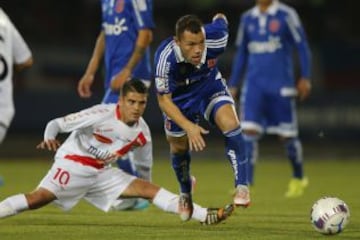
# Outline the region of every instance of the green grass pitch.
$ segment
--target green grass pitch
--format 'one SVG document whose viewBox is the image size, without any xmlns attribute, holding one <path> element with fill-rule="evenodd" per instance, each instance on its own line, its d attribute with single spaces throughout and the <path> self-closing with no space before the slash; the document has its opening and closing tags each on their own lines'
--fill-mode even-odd
<svg viewBox="0 0 360 240">
<path fill-rule="evenodd" d="M 63 239 L 70 240 L 142 239 L 178 239 L 197 240 L 204 239 L 208 240 L 217 239 L 251 239 L 272 240 L 276 239 L 293 240 L 322 239 L 329 238 L 314 231 L 310 223 L 310 209 L 315 200 L 323 196 L 330 195 L 339 197 L 349 205 L 351 214 L 350 221 L 344 232 L 336 236 L 331 236 L 330 239 L 360 239 L 360 179 L 359 174 L 360 162 L 355 160 L 325 160 L 307 159 L 305 168 L 310 184 L 304 196 L 300 198 L 288 200 L 283 197 L 289 179 L 290 169 L 289 164 L 285 161 L 268 160 L 262 161 L 257 165 L 256 184 L 252 189 L 252 205 L 247 209 L 239 209 L 224 223 L 214 226 L 202 226 L 197 221 L 181 222 L 177 215 L 163 212 L 153 206 L 143 211 L 133 211 L 104 213 L 83 201 L 69 212 L 63 212 L 54 206 L 50 205 L 35 211 L 29 211 L 13 217 L 0 220 L 0 240 L 51 240 Z M 194 158 L 192 165 L 192 174 L 196 176 L 198 181 L 193 200 L 204 206 L 221 206 L 231 201 L 232 177 L 230 166 L 226 160 L 209 160 Z M 19 192 L 27 192 L 32 190 L 46 173 L 51 164 L 48 160 L 37 160 L 29 159 L 15 160 L 0 159 L 0 174 L 5 179 L 5 184 L 0 187 L 0 199 Z M 152 181 L 172 191 L 177 192 L 177 184 L 169 162 L 164 159 L 155 161 Z"/>
</svg>

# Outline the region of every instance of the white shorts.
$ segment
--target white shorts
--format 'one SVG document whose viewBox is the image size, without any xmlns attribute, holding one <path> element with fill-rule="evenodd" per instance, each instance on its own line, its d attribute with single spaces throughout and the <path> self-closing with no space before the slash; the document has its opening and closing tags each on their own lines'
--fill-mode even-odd
<svg viewBox="0 0 360 240">
<path fill-rule="evenodd" d="M 74 161 L 65 159 L 56 159 L 50 170 L 40 183 L 38 187 L 41 187 L 46 189 L 53 193 L 58 199 L 53 202 L 64 210 L 68 210 L 73 207 L 83 198 L 96 207 L 106 212 L 110 210 L 112 204 L 118 199 L 121 194 L 136 177 L 128 174 L 117 168 L 110 167 L 106 167 L 99 169 L 90 166 L 86 166 Z"/>
</svg>

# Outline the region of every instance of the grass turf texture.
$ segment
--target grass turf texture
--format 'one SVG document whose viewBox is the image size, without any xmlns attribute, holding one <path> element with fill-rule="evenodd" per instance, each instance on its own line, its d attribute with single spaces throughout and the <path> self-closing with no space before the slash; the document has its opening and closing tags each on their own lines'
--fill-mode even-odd
<svg viewBox="0 0 360 240">
<path fill-rule="evenodd" d="M 310 184 L 303 197 L 296 199 L 288 199 L 284 198 L 290 172 L 288 161 L 276 161 L 271 159 L 258 163 L 256 171 L 256 186 L 252 188 L 252 205 L 247 209 L 237 209 L 233 216 L 223 223 L 215 226 L 201 226 L 197 221 L 181 222 L 178 216 L 163 212 L 153 206 L 143 211 L 133 211 L 104 213 L 83 201 L 69 212 L 64 212 L 52 205 L 33 211 L 29 211 L 13 217 L 0 220 L 0 239 L 4 240 L 81 239 L 87 240 L 94 239 L 180 239 L 195 240 L 204 239 L 208 240 L 215 239 L 287 239 L 323 239 L 327 237 L 315 232 L 310 223 L 310 209 L 315 200 L 323 196 L 329 195 L 336 196 L 343 200 L 349 205 L 351 213 L 350 222 L 343 233 L 330 239 L 360 239 L 360 191 L 357 185 L 360 181 L 359 173 L 360 161 L 342 159 L 343 161 L 307 159 L 305 170 L 310 180 Z M 226 160 L 209 160 L 194 158 L 192 165 L 192 174 L 196 176 L 198 184 L 194 196 L 194 200 L 201 205 L 213 207 L 222 206 L 232 200 L 231 193 L 233 180 L 229 164 Z M 27 192 L 32 190 L 46 173 L 51 165 L 51 161 L 26 159 L 18 160 L 12 160 L 0 159 L 0 173 L 4 179 L 4 185 L 0 187 L 0 200 L 19 192 Z M 178 189 L 170 164 L 167 160 L 163 159 L 155 162 L 152 181 L 174 192 Z"/>
</svg>

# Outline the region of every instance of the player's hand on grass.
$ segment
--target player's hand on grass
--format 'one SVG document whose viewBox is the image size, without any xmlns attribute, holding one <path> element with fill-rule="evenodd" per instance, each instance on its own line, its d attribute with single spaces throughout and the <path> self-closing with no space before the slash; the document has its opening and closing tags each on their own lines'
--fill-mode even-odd
<svg viewBox="0 0 360 240">
<path fill-rule="evenodd" d="M 56 151 L 59 147 L 61 144 L 58 140 L 54 139 L 50 140 L 46 140 L 45 142 L 45 140 L 40 143 L 35 147 L 38 149 L 46 149 L 50 151 Z"/>
<path fill-rule="evenodd" d="M 192 124 L 189 128 L 186 129 L 187 135 L 188 138 L 190 151 L 202 151 L 206 146 L 206 144 L 204 138 L 201 136 L 204 134 L 208 134 L 209 132 L 209 131 L 196 124 Z"/>
</svg>

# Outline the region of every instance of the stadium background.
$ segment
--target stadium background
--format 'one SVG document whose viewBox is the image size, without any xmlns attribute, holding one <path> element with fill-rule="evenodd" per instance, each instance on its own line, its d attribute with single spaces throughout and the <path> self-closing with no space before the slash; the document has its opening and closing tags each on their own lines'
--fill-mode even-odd
<svg viewBox="0 0 360 240">
<path fill-rule="evenodd" d="M 82 0 L 70 1 L 38 0 L 32 1 L 13 0 L 1 2 L 1 6 L 8 14 L 32 49 L 35 62 L 33 67 L 23 73 L 15 75 L 15 93 L 16 114 L 8 136 L 0 150 L 0 156 L 27 156 L 35 154 L 34 146 L 41 138 L 46 123 L 51 119 L 100 102 L 103 93 L 102 82 L 103 71 L 98 73 L 93 90 L 96 96 L 89 100 L 79 99 L 76 90 L 77 83 L 84 71 L 92 52 L 100 26 L 100 7 L 99 0 Z M 305 102 L 299 104 L 299 121 L 301 136 L 304 140 L 306 154 L 328 154 L 334 157 L 338 156 L 359 157 L 357 148 L 360 138 L 360 44 L 360 30 L 355 21 L 360 2 L 355 0 L 288 0 L 284 2 L 296 8 L 305 27 L 313 54 L 313 95 Z M 206 23 L 217 12 L 225 12 L 230 23 L 230 39 L 226 53 L 220 59 L 220 67 L 226 78 L 229 74 L 234 50 L 234 42 L 240 14 L 253 5 L 254 0 L 184 0 L 178 1 L 154 0 L 154 15 L 156 26 L 152 48 L 153 52 L 161 40 L 172 34 L 175 20 L 182 15 L 192 13 L 198 14 Z M 155 153 L 168 152 L 167 147 L 162 147 L 165 141 L 163 135 L 161 114 L 156 102 L 154 89 L 152 87 L 149 106 L 144 116 L 153 131 L 155 141 Z M 266 137 L 263 141 L 269 144 L 262 144 L 266 150 L 266 156 L 283 152 L 273 150 L 273 137 Z M 210 144 L 217 145 L 216 137 L 219 133 L 210 127 L 212 133 L 207 138 Z M 207 153 L 222 153 L 222 148 L 210 148 Z"/>
</svg>

